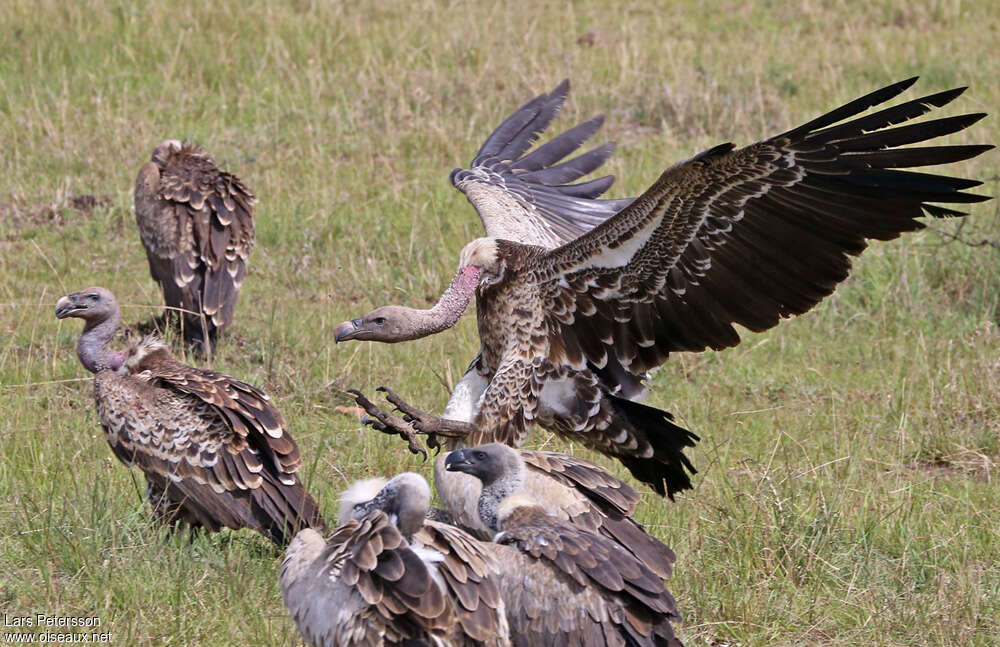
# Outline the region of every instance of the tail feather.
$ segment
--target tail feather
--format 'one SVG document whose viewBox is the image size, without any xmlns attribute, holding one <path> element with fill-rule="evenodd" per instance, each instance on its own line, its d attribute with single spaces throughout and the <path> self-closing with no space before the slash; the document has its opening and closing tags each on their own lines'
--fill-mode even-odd
<svg viewBox="0 0 1000 647">
<path fill-rule="evenodd" d="M 607 394 L 613 414 L 612 425 L 628 432 L 632 435 L 647 442 L 652 449 L 652 456 L 646 457 L 624 454 L 616 455 L 637 479 L 653 488 L 657 493 L 673 500 L 675 493 L 693 487 L 689 476 L 698 472 L 682 451 L 687 447 L 693 447 L 700 438 L 695 434 L 675 424 L 670 413 L 643 404 Z"/>
<path fill-rule="evenodd" d="M 313 528 L 325 533 L 327 527 L 316 503 L 300 482 L 290 485 L 281 484 L 268 475 L 260 487 L 253 492 L 254 515 L 260 526 L 258 530 L 278 544 L 285 545 L 300 530 L 306 527 Z"/>
</svg>

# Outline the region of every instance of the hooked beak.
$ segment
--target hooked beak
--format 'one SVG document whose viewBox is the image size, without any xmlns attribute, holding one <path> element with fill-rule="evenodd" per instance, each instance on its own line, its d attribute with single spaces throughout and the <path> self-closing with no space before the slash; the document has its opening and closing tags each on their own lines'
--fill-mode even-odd
<svg viewBox="0 0 1000 647">
<path fill-rule="evenodd" d="M 335 332 L 335 342 L 347 341 L 348 340 L 356 339 L 359 334 L 363 332 L 361 327 L 362 323 L 362 318 L 357 318 L 350 321 L 345 322 L 339 325 Z"/>
<path fill-rule="evenodd" d="M 452 471 L 467 472 L 472 467 L 472 463 L 467 459 L 464 450 L 459 449 L 451 452 L 447 457 L 445 461 L 445 465 L 446 471 Z"/>
<path fill-rule="evenodd" d="M 63 297 L 58 300 L 56 306 L 55 314 L 58 319 L 63 319 L 69 317 L 75 312 L 84 309 L 84 308 L 77 303 L 75 298 L 76 294 L 72 294 Z"/>
</svg>

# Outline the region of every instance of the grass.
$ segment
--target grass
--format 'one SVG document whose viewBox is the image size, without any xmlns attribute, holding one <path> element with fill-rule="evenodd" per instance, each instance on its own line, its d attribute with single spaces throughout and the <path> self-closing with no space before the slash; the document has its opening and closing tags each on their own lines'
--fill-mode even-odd
<svg viewBox="0 0 1000 647">
<path fill-rule="evenodd" d="M 413 402 L 439 411 L 477 346 L 473 318 L 432 339 L 394 346 L 332 344 L 336 324 L 384 303 L 430 304 L 448 282 L 462 244 L 480 233 L 471 209 L 445 178 L 452 167 L 466 163 L 504 113 L 569 75 L 575 85 L 559 127 L 606 112 L 604 138 L 618 141 L 615 196 L 635 195 L 669 164 L 725 140 L 749 144 L 892 81 L 920 73 L 917 95 L 968 84 L 972 89 L 944 114 L 995 110 L 1000 102 L 996 44 L 1000 14 L 990 2 L 759 3 L 541 3 L 518 9 L 487 2 L 249 3 L 204 6 L 86 0 L 74 3 L 8 1 L 0 15 L 0 393 L 0 612 L 98 617 L 116 645 L 300 645 L 276 587 L 280 553 L 248 532 L 179 539 L 150 526 L 140 478 L 112 458 L 95 418 L 87 375 L 73 352 L 79 322 L 57 323 L 52 308 L 60 295 L 97 283 L 115 290 L 131 323 L 158 312 L 159 299 L 136 234 L 131 204 L 134 175 L 160 139 L 195 138 L 258 193 L 258 241 L 231 333 L 221 345 L 213 366 L 266 388 L 284 413 L 306 459 L 304 479 L 330 515 L 338 491 L 356 477 L 430 467 L 333 408 L 349 402 L 342 389 L 389 383 Z M 721 353 L 676 356 L 655 376 L 650 402 L 675 412 L 704 439 L 692 455 L 699 470 L 695 489 L 671 504 L 646 495 L 638 516 L 680 556 L 672 588 L 686 619 L 678 631 L 688 645 L 991 645 L 1000 633 L 1000 327 L 1000 218 L 995 202 L 975 206 L 967 221 L 931 222 L 932 230 L 871 247 L 836 294 L 810 313 Z M 998 155 L 990 152 L 949 172 L 989 180 L 984 192 L 997 195 Z M 952 142 L 998 142 L 1000 130 L 993 115 Z M 563 443 L 539 433 L 533 444 L 563 448 Z"/>
</svg>

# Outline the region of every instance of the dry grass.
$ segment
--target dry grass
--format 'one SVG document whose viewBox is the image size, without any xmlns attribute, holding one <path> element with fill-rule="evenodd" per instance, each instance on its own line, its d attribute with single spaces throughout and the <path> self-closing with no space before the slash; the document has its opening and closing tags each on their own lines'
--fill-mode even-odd
<svg viewBox="0 0 1000 647">
<path fill-rule="evenodd" d="M 996 110 L 1000 97 L 996 48 L 1000 14 L 989 2 L 944 1 L 930 4 L 821 2 L 777 3 L 538 3 L 520 8 L 485 2 L 191 4 L 12 0 L 0 13 L 0 394 L 5 402 L 0 427 L 0 603 L 1 612 L 100 616 L 118 645 L 298 645 L 276 589 L 278 553 L 251 534 L 171 539 L 150 526 L 139 481 L 112 458 L 95 420 L 85 373 L 73 354 L 77 325 L 56 323 L 51 310 L 59 295 L 95 283 L 115 290 L 133 323 L 156 313 L 159 300 L 134 228 L 130 197 L 135 174 L 156 143 L 167 136 L 198 140 L 259 195 L 258 243 L 232 332 L 214 366 L 267 388 L 285 414 L 306 457 L 305 479 L 330 514 L 338 490 L 355 477 L 429 467 L 405 456 L 398 441 L 369 432 L 334 408 L 349 401 L 341 389 L 389 383 L 416 403 L 439 409 L 476 348 L 472 318 L 445 335 L 400 346 L 332 344 L 336 324 L 386 302 L 428 303 L 445 287 L 461 245 L 480 231 L 464 199 L 447 184 L 447 171 L 467 161 L 503 113 L 569 75 L 575 87 L 560 125 L 605 112 L 604 138 L 619 141 L 614 196 L 635 195 L 671 163 L 722 141 L 749 142 L 793 125 L 876 87 L 919 73 L 918 93 L 971 85 L 951 113 Z M 1000 332 L 997 327 L 1000 250 L 956 242 L 1000 241 L 996 202 L 976 206 L 967 222 L 932 222 L 935 230 L 872 248 L 856 263 L 854 277 L 815 311 L 722 353 L 677 356 L 656 376 L 651 403 L 674 411 L 704 439 L 693 457 L 699 469 L 696 488 L 671 505 L 647 496 L 640 517 L 678 551 L 674 589 L 686 618 L 679 633 L 691 645 L 994 644 L 1000 628 L 1000 516 L 996 466 L 1000 456 Z M 997 194 L 998 155 L 990 153 L 953 169 L 954 174 L 992 179 L 983 191 Z M 1000 129 L 994 116 L 950 139 L 964 143 L 997 142 Z M 70 197 L 108 196 L 80 211 Z M 542 434 L 536 443 L 563 446 Z"/>
</svg>

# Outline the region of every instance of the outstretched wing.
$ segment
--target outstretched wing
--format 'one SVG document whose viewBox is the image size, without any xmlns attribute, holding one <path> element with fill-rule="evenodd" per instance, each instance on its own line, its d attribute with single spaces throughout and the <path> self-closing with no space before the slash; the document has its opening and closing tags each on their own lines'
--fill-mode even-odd
<svg viewBox="0 0 1000 647">
<path fill-rule="evenodd" d="M 605 144 L 561 163 L 597 132 L 603 123 L 602 115 L 575 126 L 529 153 L 525 154 L 539 136 L 551 123 L 565 102 L 569 89 L 569 80 L 564 80 L 551 93 L 539 95 L 512 114 L 489 136 L 468 169 L 455 169 L 450 176 L 452 184 L 465 194 L 480 216 L 488 236 L 552 248 L 576 238 L 629 204 L 631 199 L 597 200 L 615 182 L 612 175 L 576 184 L 568 184 L 598 169 L 614 151 L 615 143 Z"/>
<path fill-rule="evenodd" d="M 137 220 L 154 278 L 164 285 L 168 305 L 204 313 L 216 328 L 231 323 L 238 293 L 246 271 L 246 263 L 254 245 L 253 211 L 256 198 L 236 175 L 220 170 L 200 146 L 166 142 L 158 147 L 152 161 L 143 166 L 137 180 L 135 199 Z M 179 297 L 181 302 L 171 303 Z"/>
<path fill-rule="evenodd" d="M 899 148 L 965 129 L 985 115 L 969 114 L 890 128 L 955 100 L 965 88 L 933 94 L 844 122 L 869 108 L 891 99 L 914 83 L 914 78 L 883 88 L 790 131 L 742 149 L 723 144 L 668 169 L 653 186 L 621 212 L 582 237 L 533 260 L 535 277 L 546 284 L 550 329 L 560 337 L 568 362 L 604 367 L 610 355 L 632 374 L 641 374 L 663 363 L 670 351 L 720 349 L 739 343 L 734 322 L 756 332 L 775 326 L 781 318 L 807 312 L 849 274 L 850 256 L 863 252 L 869 239 L 887 240 L 923 226 L 916 218 L 965 215 L 937 204 L 975 203 L 989 198 L 963 192 L 981 182 L 896 169 L 956 162 L 973 157 L 993 147 L 957 145 Z"/>
</svg>

